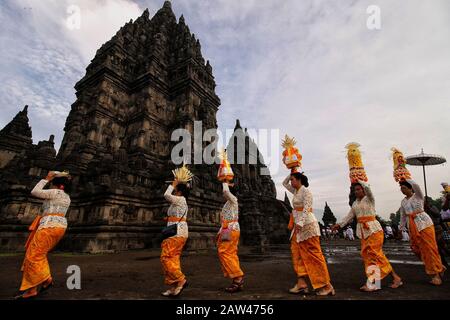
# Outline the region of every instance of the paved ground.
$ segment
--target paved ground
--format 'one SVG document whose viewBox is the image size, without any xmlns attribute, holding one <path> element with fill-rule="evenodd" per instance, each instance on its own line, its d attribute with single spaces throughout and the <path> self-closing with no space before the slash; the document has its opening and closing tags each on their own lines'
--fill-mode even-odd
<svg viewBox="0 0 450 320">
<path fill-rule="evenodd" d="M 120 252 L 115 254 L 89 255 L 55 253 L 50 255 L 51 267 L 56 286 L 39 299 L 166 299 L 159 294 L 165 289 L 159 259 L 159 249 Z M 191 284 L 183 293 L 183 299 L 323 299 L 312 295 L 302 296 L 291 295 L 287 291 L 296 281 L 291 265 L 288 245 L 271 248 L 265 255 L 257 254 L 250 248 L 241 248 L 240 252 L 242 268 L 246 274 L 246 286 L 243 292 L 231 295 L 222 290 L 229 283 L 222 276 L 216 252 L 212 250 L 201 252 L 189 252 L 184 254 L 182 260 L 183 270 Z M 403 278 L 405 286 L 396 290 L 387 288 L 387 282 L 383 280 L 383 290 L 375 293 L 363 293 L 357 289 L 365 281 L 362 262 L 359 256 L 359 242 L 339 241 L 323 242 L 333 284 L 337 292 L 336 297 L 324 299 L 355 299 L 359 300 L 374 299 L 450 299 L 450 280 L 448 276 L 444 279 L 444 284 L 440 287 L 430 286 L 423 266 L 412 254 L 406 244 L 389 242 L 385 246 L 385 251 L 395 269 Z M 0 254 L 0 262 L 3 272 L 0 273 L 0 299 L 10 299 L 17 291 L 21 279 L 20 266 L 23 258 L 23 254 Z M 78 265 L 81 269 L 81 290 L 69 290 L 66 286 L 66 270 L 69 265 Z"/>
</svg>

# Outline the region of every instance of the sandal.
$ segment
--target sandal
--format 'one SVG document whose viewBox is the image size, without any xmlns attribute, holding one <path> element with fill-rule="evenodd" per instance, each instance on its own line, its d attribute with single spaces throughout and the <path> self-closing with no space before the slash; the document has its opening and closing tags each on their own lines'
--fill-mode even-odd
<svg viewBox="0 0 450 320">
<path fill-rule="evenodd" d="M 168 297 L 173 295 L 174 294 L 174 290 L 176 289 L 172 288 L 170 289 L 169 289 L 161 293 L 162 296 Z"/>
<path fill-rule="evenodd" d="M 381 290 L 381 289 L 376 287 L 372 288 L 367 287 L 367 285 L 362 285 L 364 286 L 360 287 L 360 290 L 364 292 L 375 292 Z"/>
<path fill-rule="evenodd" d="M 306 285 L 306 287 L 299 287 L 298 288 L 297 283 L 293 288 L 289 289 L 289 293 L 294 294 L 300 294 L 300 293 L 304 294 L 308 294 L 309 293 L 309 289 Z"/>
<path fill-rule="evenodd" d="M 330 295 L 333 296 L 335 295 L 335 291 L 334 287 L 330 285 L 330 288 L 328 289 L 322 288 L 318 291 L 316 293 L 317 296 L 326 296 Z"/>
<path fill-rule="evenodd" d="M 14 295 L 14 300 L 31 300 L 36 298 L 37 297 L 37 293 L 36 295 L 26 296 L 25 293 L 21 293 L 23 294 L 19 294 L 15 296 Z"/>
<path fill-rule="evenodd" d="M 229 287 L 225 288 L 225 291 L 229 293 L 236 293 L 234 292 L 242 291 L 244 282 L 243 278 L 240 282 L 233 281 L 231 285 Z"/>
<path fill-rule="evenodd" d="M 15 296 L 14 297 L 15 300 L 32 299 L 36 298 L 38 296 L 38 292 L 37 289 L 33 292 L 30 295 L 30 289 L 29 289 L 22 292 Z"/>
<path fill-rule="evenodd" d="M 188 284 L 187 280 L 186 280 L 183 285 L 179 286 L 176 287 L 172 295 L 172 296 L 176 297 L 180 295 L 184 289 L 188 286 Z"/>
</svg>

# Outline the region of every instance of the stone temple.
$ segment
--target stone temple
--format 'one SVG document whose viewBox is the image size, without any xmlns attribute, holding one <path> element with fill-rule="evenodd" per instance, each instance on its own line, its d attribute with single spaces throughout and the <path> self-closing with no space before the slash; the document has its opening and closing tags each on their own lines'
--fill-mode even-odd
<svg viewBox="0 0 450 320">
<path fill-rule="evenodd" d="M 184 128 L 193 133 L 194 121 L 202 121 L 202 130 L 217 128 L 216 114 L 221 102 L 215 91 L 215 82 L 210 63 L 202 57 L 200 42 L 190 31 L 182 16 L 177 20 L 167 0 L 161 9 L 150 20 L 148 9 L 136 20 L 127 23 L 107 42 L 102 45 L 86 69 L 86 74 L 75 86 L 77 99 L 72 105 L 65 124 L 64 135 L 59 152 L 54 149 L 53 135 L 47 140 L 33 144 L 27 106 L 14 117 L 0 132 L 0 247 L 2 251 L 22 251 L 28 233 L 27 227 L 40 211 L 41 201 L 29 195 L 32 187 L 52 169 L 69 170 L 73 177 L 72 204 L 67 216 L 69 228 L 58 249 L 85 252 L 106 252 L 159 246 L 158 237 L 168 205 L 163 195 L 175 167 L 170 158 L 172 147 L 177 143 L 170 140 L 173 129 Z M 290 205 L 276 199 L 276 188 L 270 176 L 258 174 L 265 166 L 260 153 L 250 154 L 250 145 L 254 143 L 238 120 L 234 131 L 245 138 L 245 162 L 233 165 L 238 191 L 243 244 L 263 249 L 269 244 L 288 243 L 287 223 Z M 197 177 L 188 201 L 190 238 L 186 247 L 191 250 L 213 247 L 216 233 L 220 225 L 219 214 L 224 203 L 220 184 L 216 178 L 218 164 L 201 164 L 189 166 Z M 257 157 L 256 163 L 248 161 L 249 157 Z"/>
</svg>

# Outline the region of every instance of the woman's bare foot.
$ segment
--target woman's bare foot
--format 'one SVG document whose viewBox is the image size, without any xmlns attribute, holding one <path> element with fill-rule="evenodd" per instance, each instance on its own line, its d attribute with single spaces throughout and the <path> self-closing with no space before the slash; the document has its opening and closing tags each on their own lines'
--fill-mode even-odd
<svg viewBox="0 0 450 320">
<path fill-rule="evenodd" d="M 43 283 L 42 284 L 40 291 L 41 293 L 46 291 L 52 287 L 53 287 L 53 280 L 51 277 L 48 279 Z"/>
<path fill-rule="evenodd" d="M 394 289 L 398 288 L 403 285 L 402 279 L 397 275 L 395 274 L 393 274 L 393 281 L 389 286 L 389 287 Z"/>
<path fill-rule="evenodd" d="M 438 275 L 440 274 L 437 274 L 433 276 L 430 282 L 432 285 L 439 286 L 442 284 L 442 280 L 440 276 Z"/>
<path fill-rule="evenodd" d="M 303 277 L 299 277 L 297 281 L 297 285 L 295 285 L 299 288 L 303 288 L 308 287 L 308 285 L 304 279 Z"/>
</svg>

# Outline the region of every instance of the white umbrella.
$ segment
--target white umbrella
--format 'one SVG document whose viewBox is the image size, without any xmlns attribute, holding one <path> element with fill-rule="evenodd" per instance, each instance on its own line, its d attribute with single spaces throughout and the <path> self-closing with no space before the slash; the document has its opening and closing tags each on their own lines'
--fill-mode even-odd
<svg viewBox="0 0 450 320">
<path fill-rule="evenodd" d="M 406 157 L 406 163 L 410 165 L 417 166 L 422 166 L 423 170 L 424 181 L 425 189 L 425 196 L 427 196 L 427 188 L 426 181 L 425 166 L 437 165 L 442 164 L 446 162 L 445 158 L 441 156 L 433 154 L 425 154 L 422 149 L 420 154 Z"/>
</svg>

